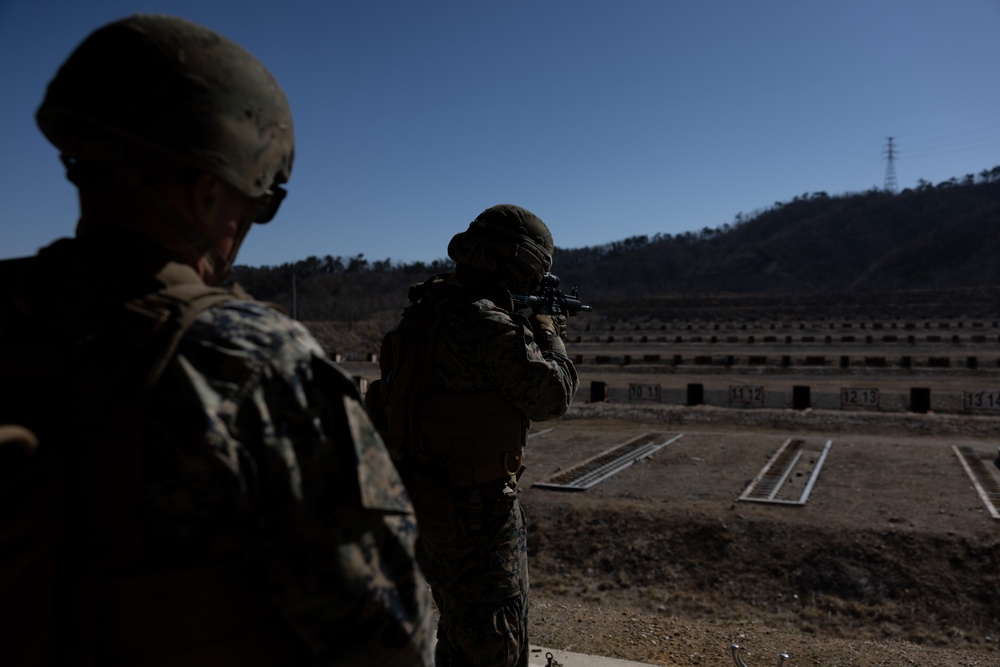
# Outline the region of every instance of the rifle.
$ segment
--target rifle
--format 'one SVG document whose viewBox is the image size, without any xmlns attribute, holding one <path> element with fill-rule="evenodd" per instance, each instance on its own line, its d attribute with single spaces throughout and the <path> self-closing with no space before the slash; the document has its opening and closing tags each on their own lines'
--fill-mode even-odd
<svg viewBox="0 0 1000 667">
<path fill-rule="evenodd" d="M 560 278 L 550 273 L 545 273 L 539 286 L 534 292 L 526 295 L 510 294 L 516 311 L 530 307 L 535 314 L 560 315 L 574 315 L 581 311 L 588 312 L 592 310 L 592 306 L 583 304 L 578 297 L 578 287 L 573 287 L 568 295 L 558 289 Z"/>
</svg>

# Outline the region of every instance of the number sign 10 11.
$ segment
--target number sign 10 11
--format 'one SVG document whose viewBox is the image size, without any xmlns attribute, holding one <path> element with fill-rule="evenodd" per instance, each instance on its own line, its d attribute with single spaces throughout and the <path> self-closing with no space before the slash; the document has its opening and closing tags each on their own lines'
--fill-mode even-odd
<svg viewBox="0 0 1000 667">
<path fill-rule="evenodd" d="M 630 401 L 640 401 L 661 402 L 661 389 L 659 384 L 637 384 L 633 383 L 629 385 L 629 393 Z"/>
</svg>

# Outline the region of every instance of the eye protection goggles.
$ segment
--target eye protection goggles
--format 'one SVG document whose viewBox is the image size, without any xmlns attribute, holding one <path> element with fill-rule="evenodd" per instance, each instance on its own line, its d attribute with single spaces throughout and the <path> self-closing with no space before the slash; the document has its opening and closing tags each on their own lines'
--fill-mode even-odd
<svg viewBox="0 0 1000 667">
<path fill-rule="evenodd" d="M 287 191 L 283 188 L 277 185 L 273 185 L 267 192 L 252 200 L 257 212 L 252 221 L 258 224 L 265 224 L 271 221 L 276 214 L 282 202 L 287 195 Z"/>
</svg>

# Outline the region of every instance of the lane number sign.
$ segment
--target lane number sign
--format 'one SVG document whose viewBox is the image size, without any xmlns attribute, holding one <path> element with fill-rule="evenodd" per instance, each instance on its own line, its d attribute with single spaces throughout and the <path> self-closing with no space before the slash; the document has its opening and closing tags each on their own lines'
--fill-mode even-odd
<svg viewBox="0 0 1000 667">
<path fill-rule="evenodd" d="M 639 384 L 631 383 L 629 386 L 629 397 L 630 401 L 661 402 L 661 389 L 659 384 Z"/>
<path fill-rule="evenodd" d="M 974 392 L 964 392 L 964 405 L 966 410 L 1000 410 L 1000 390 L 986 390 Z"/>
<path fill-rule="evenodd" d="M 872 407 L 877 408 L 879 405 L 879 390 L 875 388 L 842 388 L 840 392 L 840 401 L 842 407 Z"/>
<path fill-rule="evenodd" d="M 762 386 L 746 385 L 730 385 L 729 390 L 729 398 L 731 404 L 753 404 L 764 405 L 764 389 Z"/>
</svg>

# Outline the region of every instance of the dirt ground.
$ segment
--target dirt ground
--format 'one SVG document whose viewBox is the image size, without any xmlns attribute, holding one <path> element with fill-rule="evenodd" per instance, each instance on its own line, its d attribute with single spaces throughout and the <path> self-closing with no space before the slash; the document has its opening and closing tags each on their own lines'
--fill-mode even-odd
<svg viewBox="0 0 1000 667">
<path fill-rule="evenodd" d="M 1000 414 L 912 413 L 903 411 L 754 409 L 619 402 L 588 403 L 590 382 L 604 381 L 619 398 L 631 383 L 657 383 L 676 392 L 690 382 L 704 383 L 706 394 L 734 383 L 757 383 L 773 394 L 804 382 L 820 393 L 872 382 L 885 394 L 928 386 L 936 397 L 969 390 L 996 392 L 1000 379 L 993 322 L 987 324 L 985 342 L 972 343 L 965 331 L 960 345 L 919 340 L 916 346 L 839 343 L 847 329 L 833 331 L 835 344 L 823 343 L 830 326 L 806 328 L 816 342 L 805 343 L 799 326 L 776 333 L 796 336 L 790 348 L 760 346 L 768 329 L 740 331 L 738 343 L 710 342 L 716 328 L 680 325 L 665 333 L 684 336 L 684 345 L 628 344 L 612 329 L 586 332 L 601 342 L 617 336 L 615 344 L 572 344 L 570 352 L 586 356 L 632 354 L 735 355 L 738 367 L 751 354 L 852 356 L 852 369 L 769 368 L 708 368 L 656 369 L 615 364 L 580 366 L 581 390 L 568 414 L 557 421 L 533 424 L 519 493 L 527 515 L 532 598 L 530 627 L 532 645 L 666 666 L 733 665 L 729 645 L 740 644 L 748 667 L 779 664 L 779 653 L 788 653 L 784 667 L 1000 667 L 1000 520 L 992 518 L 952 446 L 971 447 L 991 469 L 1000 441 Z M 788 439 L 802 439 L 814 453 L 831 443 L 804 505 L 746 502 L 738 498 Z M 584 491 L 564 491 L 532 486 L 617 445 L 644 435 L 674 442 Z M 873 355 L 896 359 L 902 354 L 923 357 L 953 356 L 952 369 L 856 368 L 857 361 Z M 361 379 L 378 377 L 374 363 L 346 363 L 347 370 Z M 977 370 L 963 369 L 967 356 L 981 357 Z"/>
<path fill-rule="evenodd" d="M 1000 666 L 999 522 L 991 517 L 951 446 L 963 444 L 992 457 L 1000 443 L 1000 420 L 989 417 L 805 412 L 577 403 L 564 419 L 533 425 L 520 495 L 528 517 L 532 600 L 532 644 L 659 665 L 731 665 L 730 644 L 743 645 L 749 667 L 778 664 L 779 652 L 789 654 L 785 666 Z M 804 505 L 775 505 L 737 500 L 779 448 L 790 437 L 830 448 Z M 645 434 L 672 443 L 584 491 L 566 491 L 532 486 L 616 445 Z"/>
</svg>

